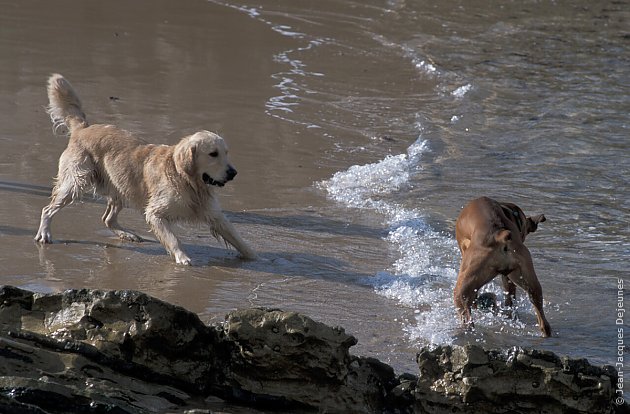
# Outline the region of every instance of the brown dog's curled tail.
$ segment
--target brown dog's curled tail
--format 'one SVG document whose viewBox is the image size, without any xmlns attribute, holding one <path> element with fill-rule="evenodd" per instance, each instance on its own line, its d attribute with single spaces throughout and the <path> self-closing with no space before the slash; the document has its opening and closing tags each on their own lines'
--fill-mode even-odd
<svg viewBox="0 0 630 414">
<path fill-rule="evenodd" d="M 61 74 L 54 74 L 49 77 L 47 88 L 49 103 L 47 110 L 53 124 L 53 132 L 57 135 L 71 134 L 74 130 L 87 127 L 88 123 L 85 115 L 82 110 L 81 102 L 77 94 L 69 82 Z M 66 131 L 62 130 L 65 126 Z"/>
</svg>

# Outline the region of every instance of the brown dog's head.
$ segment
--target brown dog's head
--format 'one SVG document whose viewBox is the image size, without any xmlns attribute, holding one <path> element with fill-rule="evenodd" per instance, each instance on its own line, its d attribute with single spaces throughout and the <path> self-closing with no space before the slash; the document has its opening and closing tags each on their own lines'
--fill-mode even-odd
<svg viewBox="0 0 630 414">
<path fill-rule="evenodd" d="M 508 219 L 516 224 L 520 231 L 522 240 L 523 242 L 527 234 L 535 232 L 539 223 L 547 220 L 543 214 L 529 217 L 526 217 L 521 208 L 512 203 L 501 203 L 501 208 Z"/>
<path fill-rule="evenodd" d="M 200 178 L 205 184 L 222 187 L 236 176 L 237 172 L 229 162 L 228 155 L 228 149 L 224 140 L 218 135 L 208 131 L 200 131 L 190 136 L 184 138 L 176 145 L 173 156 L 176 168 L 179 172 L 193 178 Z"/>
<path fill-rule="evenodd" d="M 539 223 L 546 221 L 546 218 L 543 213 L 539 215 L 528 217 L 526 219 L 526 233 L 532 233 L 536 231 Z"/>
</svg>

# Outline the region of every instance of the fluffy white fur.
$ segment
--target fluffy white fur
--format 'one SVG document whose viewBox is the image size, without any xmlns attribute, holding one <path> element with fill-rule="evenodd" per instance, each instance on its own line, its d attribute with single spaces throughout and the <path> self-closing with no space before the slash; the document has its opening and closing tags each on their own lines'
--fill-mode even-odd
<svg viewBox="0 0 630 414">
<path fill-rule="evenodd" d="M 142 211 L 152 231 L 178 264 L 190 265 L 191 261 L 181 248 L 180 243 L 171 228 L 171 224 L 178 221 L 205 223 L 209 225 L 213 234 L 236 248 L 244 258 L 253 259 L 257 255 L 242 239 L 232 224 L 227 220 L 220 206 L 214 190 L 234 178 L 236 171 L 229 162 L 227 145 L 220 136 L 208 131 L 201 131 L 183 138 L 174 146 L 146 144 L 128 132 L 111 125 L 89 125 L 78 96 L 68 81 L 59 74 L 53 74 L 48 81 L 49 112 L 55 132 L 65 126 L 69 135 L 68 146 L 60 157 L 58 174 L 56 178 L 51 201 L 42 211 L 40 226 L 35 240 L 42 243 L 51 243 L 52 239 L 50 227 L 53 216 L 84 193 L 90 191 L 105 197 L 107 201 L 107 207 L 102 219 L 105 225 L 122 239 L 137 242 L 142 241 L 141 237 L 119 226 L 117 217 L 124 205 Z"/>
</svg>

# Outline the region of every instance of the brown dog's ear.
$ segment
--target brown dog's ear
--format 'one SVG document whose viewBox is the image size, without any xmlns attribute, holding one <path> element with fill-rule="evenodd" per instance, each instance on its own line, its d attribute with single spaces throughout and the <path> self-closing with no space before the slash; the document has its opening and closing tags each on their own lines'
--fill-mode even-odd
<svg viewBox="0 0 630 414">
<path fill-rule="evenodd" d="M 539 223 L 546 221 L 546 217 L 542 214 L 540 215 L 533 216 L 531 217 L 527 217 L 527 233 L 532 233 L 536 231 Z"/>
<path fill-rule="evenodd" d="M 195 173 L 195 157 L 196 147 L 189 144 L 189 142 L 181 142 L 176 146 L 173 157 L 175 164 L 177 170 L 189 176 L 193 176 Z"/>
</svg>

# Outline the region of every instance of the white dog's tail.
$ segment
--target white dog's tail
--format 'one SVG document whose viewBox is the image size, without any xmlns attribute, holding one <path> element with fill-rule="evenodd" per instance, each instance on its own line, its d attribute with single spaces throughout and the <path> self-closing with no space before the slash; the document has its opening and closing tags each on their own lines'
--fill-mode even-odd
<svg viewBox="0 0 630 414">
<path fill-rule="evenodd" d="M 50 116 L 53 126 L 53 133 L 62 135 L 61 128 L 67 128 L 67 133 L 71 133 L 75 130 L 87 127 L 88 123 L 85 115 L 82 110 L 81 102 L 77 94 L 69 82 L 61 74 L 52 74 L 48 81 L 47 90 L 49 101 L 47 112 Z"/>
</svg>

